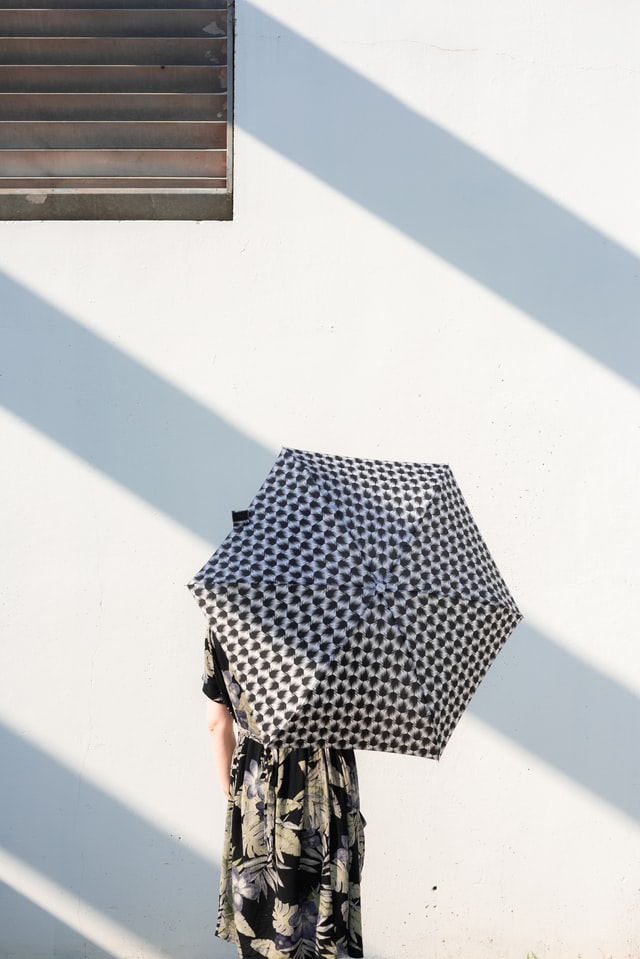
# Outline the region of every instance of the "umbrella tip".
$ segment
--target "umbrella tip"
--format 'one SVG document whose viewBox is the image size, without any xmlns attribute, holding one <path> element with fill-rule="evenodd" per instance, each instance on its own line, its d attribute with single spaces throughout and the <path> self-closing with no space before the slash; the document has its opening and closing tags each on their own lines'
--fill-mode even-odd
<svg viewBox="0 0 640 959">
<path fill-rule="evenodd" d="M 241 525 L 249 520 L 249 512 L 248 508 L 243 510 L 232 510 L 232 518 L 234 527 Z"/>
</svg>

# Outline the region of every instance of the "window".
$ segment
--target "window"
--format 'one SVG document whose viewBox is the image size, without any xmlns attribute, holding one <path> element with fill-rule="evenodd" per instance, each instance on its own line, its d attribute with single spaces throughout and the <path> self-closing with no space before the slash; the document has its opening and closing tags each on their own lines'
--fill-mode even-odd
<svg viewBox="0 0 640 959">
<path fill-rule="evenodd" d="M 0 219 L 232 219 L 231 157 L 233 0 L 38 0 L 0 0 Z"/>
</svg>

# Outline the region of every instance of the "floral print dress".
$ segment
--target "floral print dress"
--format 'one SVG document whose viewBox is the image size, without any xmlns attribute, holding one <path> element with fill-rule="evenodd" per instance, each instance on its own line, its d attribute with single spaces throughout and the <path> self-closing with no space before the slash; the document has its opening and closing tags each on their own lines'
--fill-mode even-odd
<svg viewBox="0 0 640 959">
<path fill-rule="evenodd" d="M 342 957 L 362 957 L 360 881 L 364 855 L 364 821 L 360 813 L 357 771 L 353 750 L 331 748 L 270 748 L 261 743 L 241 689 L 232 678 L 225 655 L 210 631 L 206 639 L 203 690 L 210 699 L 227 704 L 237 725 L 237 743 L 232 760 L 230 790 L 227 807 L 216 935 L 236 944 L 241 959 L 338 959 Z"/>
</svg>

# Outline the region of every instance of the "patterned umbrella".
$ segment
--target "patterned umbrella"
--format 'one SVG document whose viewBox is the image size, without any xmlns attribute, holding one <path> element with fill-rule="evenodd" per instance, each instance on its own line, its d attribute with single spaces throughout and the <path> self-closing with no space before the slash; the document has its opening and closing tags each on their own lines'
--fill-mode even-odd
<svg viewBox="0 0 640 959">
<path fill-rule="evenodd" d="M 355 459 L 284 448 L 248 509 L 234 515 L 234 528 L 189 585 L 226 655 L 234 681 L 242 688 L 263 742 L 273 746 L 332 746 L 382 750 L 438 758 L 478 684 L 521 616 L 485 545 L 448 466 Z"/>
</svg>

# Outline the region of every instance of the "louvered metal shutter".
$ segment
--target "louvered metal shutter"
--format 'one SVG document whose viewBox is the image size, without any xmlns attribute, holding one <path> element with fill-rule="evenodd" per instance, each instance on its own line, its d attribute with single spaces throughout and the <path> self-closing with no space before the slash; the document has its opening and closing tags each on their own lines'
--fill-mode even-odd
<svg viewBox="0 0 640 959">
<path fill-rule="evenodd" d="M 0 0 L 0 219 L 230 219 L 232 215 L 231 153 L 231 101 L 233 6 L 225 0 L 42 0 L 37 4 L 21 0 Z"/>
</svg>

